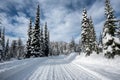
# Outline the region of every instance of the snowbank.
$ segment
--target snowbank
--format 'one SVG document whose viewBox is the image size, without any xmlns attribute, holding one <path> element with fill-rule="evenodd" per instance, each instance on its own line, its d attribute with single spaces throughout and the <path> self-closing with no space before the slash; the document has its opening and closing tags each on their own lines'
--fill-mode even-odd
<svg viewBox="0 0 120 80">
<path fill-rule="evenodd" d="M 75 60 L 73 61 L 80 63 L 92 64 L 103 65 L 110 66 L 118 68 L 119 67 L 120 69 L 120 56 L 115 56 L 115 58 L 113 59 L 109 59 L 105 58 L 103 54 L 101 53 L 98 55 L 94 53 L 89 56 L 85 57 L 85 54 L 82 53 L 81 55 L 77 56 Z"/>
</svg>

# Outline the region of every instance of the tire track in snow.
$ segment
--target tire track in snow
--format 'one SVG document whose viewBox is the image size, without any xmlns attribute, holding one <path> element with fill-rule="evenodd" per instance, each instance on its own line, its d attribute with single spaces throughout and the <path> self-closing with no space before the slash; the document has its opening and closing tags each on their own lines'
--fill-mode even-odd
<svg viewBox="0 0 120 80">
<path fill-rule="evenodd" d="M 61 64 L 61 69 L 62 73 L 65 73 L 63 74 L 62 74 L 64 78 L 64 80 L 73 80 L 73 79 L 69 73 L 68 73 L 64 67 L 65 64 L 63 64 L 62 66 Z"/>
<path fill-rule="evenodd" d="M 75 72 L 72 70 L 72 68 L 70 64 L 66 64 L 64 65 L 65 70 L 68 72 L 68 74 L 71 76 L 72 79 L 71 80 L 79 80 L 77 79 L 77 75 L 75 74 L 76 72 Z M 70 68 L 70 69 L 69 69 Z M 74 74 L 73 74 L 74 73 Z"/>
<path fill-rule="evenodd" d="M 46 77 L 50 74 L 48 74 L 50 67 L 50 65 L 47 61 L 45 64 L 45 68 L 42 72 L 42 73 L 39 77 L 38 79 L 41 80 L 48 80 L 48 77 Z"/>
<path fill-rule="evenodd" d="M 55 79 L 53 80 L 61 80 L 59 79 L 64 80 L 65 80 L 65 76 L 61 75 L 64 73 L 61 68 L 61 65 L 59 64 L 54 66 L 55 72 Z"/>
<path fill-rule="evenodd" d="M 88 74 L 90 74 L 97 77 L 101 80 L 112 80 L 108 78 L 107 77 L 103 76 L 102 75 L 98 73 L 93 71 L 86 68 L 81 65 L 75 64 L 77 63 L 71 63 L 74 65 L 80 67 L 78 68 L 83 70 Z"/>
<path fill-rule="evenodd" d="M 50 66 L 47 77 L 50 78 L 47 80 L 53 80 L 53 67 L 50 63 Z"/>
<path fill-rule="evenodd" d="M 41 65 L 40 63 L 40 65 L 34 72 L 28 79 L 29 80 L 38 80 L 39 77 L 43 74 L 45 74 L 42 72 L 44 72 L 47 66 L 46 67 L 47 64 L 45 60 Z"/>
<path fill-rule="evenodd" d="M 35 71 L 28 79 L 29 80 L 37 80 L 39 77 L 41 73 L 42 75 L 42 73 L 45 68 L 45 67 L 42 66 L 37 69 Z"/>
<path fill-rule="evenodd" d="M 70 63 L 71 64 L 66 64 L 70 66 L 68 67 L 67 65 L 66 68 L 68 71 L 69 73 L 71 71 L 72 74 L 75 74 L 71 76 L 75 76 L 74 79 L 77 80 L 101 80 L 99 78 L 95 77 L 95 76 L 88 73 L 82 69 L 81 70 L 78 66 L 74 66 L 74 65 Z M 76 74 L 77 74 L 77 75 L 76 76 Z"/>
</svg>

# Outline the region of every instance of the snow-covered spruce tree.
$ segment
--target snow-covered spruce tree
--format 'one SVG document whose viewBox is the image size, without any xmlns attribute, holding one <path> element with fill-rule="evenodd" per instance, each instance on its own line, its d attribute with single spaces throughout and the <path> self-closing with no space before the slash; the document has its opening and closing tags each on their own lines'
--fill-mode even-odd
<svg viewBox="0 0 120 80">
<path fill-rule="evenodd" d="M 63 52 L 63 48 L 62 41 L 60 45 L 59 44 L 60 48 L 59 46 L 60 55 L 61 54 L 65 53 Z"/>
<path fill-rule="evenodd" d="M 48 50 L 48 55 L 52 55 L 52 53 L 50 53 L 51 48 L 50 45 L 50 32 L 48 30 L 48 48 L 49 52 Z"/>
<path fill-rule="evenodd" d="M 9 44 L 9 40 L 8 38 L 6 43 L 5 50 L 5 59 L 8 60 L 10 59 L 10 49 Z"/>
<path fill-rule="evenodd" d="M 2 24 L 0 20 L 0 61 L 4 60 L 2 59 L 3 58 L 2 55 L 4 55 L 2 53 L 3 52 L 3 48 L 2 48 L 2 39 L 1 39 L 1 32 L 2 30 L 1 30 L 1 27 L 2 25 L 1 25 Z M 1 19 L 0 19 L 1 20 Z"/>
<path fill-rule="evenodd" d="M 56 52 L 54 52 L 58 55 L 60 55 L 60 49 L 59 42 L 56 42 L 56 46 L 55 46 L 56 48 Z"/>
<path fill-rule="evenodd" d="M 119 40 L 115 35 L 116 30 L 115 32 L 116 26 L 114 21 L 111 21 L 115 19 L 114 15 L 114 11 L 112 7 L 111 8 L 110 0 L 106 0 L 105 3 L 105 13 L 106 19 L 103 30 L 103 36 L 102 34 L 103 38 L 103 41 L 102 39 L 103 43 L 103 51 L 106 57 L 109 58 L 114 58 L 115 54 L 119 54 L 120 52 L 120 48 L 117 46 L 120 45 L 120 41 L 117 40 Z"/>
<path fill-rule="evenodd" d="M 85 8 L 84 9 L 82 15 L 82 25 L 81 30 L 82 28 L 81 35 L 82 49 L 82 51 L 87 55 L 85 56 L 89 56 L 91 53 L 90 38 L 89 40 L 90 36 L 90 32 L 89 23 L 89 19 L 87 17 L 87 12 Z"/>
<path fill-rule="evenodd" d="M 23 45 L 23 43 L 20 37 L 17 42 L 17 58 L 19 59 L 23 57 L 24 50 Z"/>
<path fill-rule="evenodd" d="M 83 9 L 82 17 L 82 21 L 81 24 L 82 22 L 81 31 L 81 38 L 82 46 L 81 44 L 82 48 L 82 51 L 85 52 L 85 48 L 86 38 L 85 29 L 86 25 L 85 21 L 88 22 L 87 16 L 87 12 L 86 9 Z"/>
<path fill-rule="evenodd" d="M 11 44 L 10 53 L 10 58 L 17 58 L 17 44 L 16 40 L 13 40 Z"/>
<path fill-rule="evenodd" d="M 0 61 L 4 60 L 1 58 L 3 58 L 2 55 L 3 57 L 2 51 L 3 53 L 2 49 L 3 51 L 2 44 L 1 33 L 1 25 L 0 28 Z"/>
<path fill-rule="evenodd" d="M 98 44 L 96 40 L 96 35 L 93 23 L 92 18 L 91 16 L 89 19 L 89 27 L 90 25 L 89 29 L 90 27 L 90 32 L 89 37 L 90 35 L 89 39 L 91 48 L 91 52 L 94 52 L 98 54 L 99 53 L 98 50 Z"/>
<path fill-rule="evenodd" d="M 30 21 L 28 31 L 28 38 L 26 46 L 27 52 L 25 56 L 27 57 L 25 58 L 29 58 L 31 55 L 32 47 L 31 49 L 32 45 L 31 47 L 32 35 L 32 20 L 30 18 Z"/>
<path fill-rule="evenodd" d="M 81 52 L 81 41 L 80 39 L 78 45 L 77 43 L 76 51 L 79 52 L 79 56 Z"/>
<path fill-rule="evenodd" d="M 45 23 L 44 32 L 44 50 L 45 56 L 48 56 L 49 52 L 49 44 L 48 46 L 49 42 L 48 35 L 47 22 Z"/>
<path fill-rule="evenodd" d="M 32 44 L 32 52 L 31 52 L 34 56 L 39 57 L 37 56 L 42 56 L 40 46 L 40 13 L 39 4 L 38 6 L 36 16 L 35 26 L 33 32 L 31 46 Z"/>
<path fill-rule="evenodd" d="M 75 46 L 76 48 L 76 46 L 74 38 L 72 36 L 72 39 L 69 46 L 70 46 L 70 50 L 71 52 L 75 52 L 76 50 Z"/>
<path fill-rule="evenodd" d="M 44 54 L 44 38 L 43 31 L 43 27 L 41 27 L 40 38 L 40 45 L 41 53 L 44 57 L 45 52 Z"/>
<path fill-rule="evenodd" d="M 1 49 L 1 56 L 2 60 L 5 60 L 5 28 L 1 29 L 0 28 L 0 33 L 1 43 L 0 41 Z"/>
<path fill-rule="evenodd" d="M 5 53 L 5 28 L 4 26 L 1 37 L 2 39 L 2 41 L 3 53 Z"/>
</svg>

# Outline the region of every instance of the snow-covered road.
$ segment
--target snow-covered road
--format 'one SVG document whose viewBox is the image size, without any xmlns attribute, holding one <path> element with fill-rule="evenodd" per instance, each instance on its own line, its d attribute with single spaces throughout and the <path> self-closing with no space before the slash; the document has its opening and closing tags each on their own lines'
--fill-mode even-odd
<svg viewBox="0 0 120 80">
<path fill-rule="evenodd" d="M 83 64 L 77 64 L 74 60 L 74 59 L 76 56 L 76 54 L 73 54 L 67 57 L 65 56 L 54 57 L 42 58 L 40 58 L 28 59 L 16 61 L 12 61 L 4 63 L 1 63 L 0 66 L 0 80 L 111 80 L 109 76 L 105 77 L 105 76 L 100 74 L 99 69 L 98 71 L 91 68 L 91 66 L 81 65 Z M 116 73 L 111 73 L 112 75 Z M 90 69 L 88 68 L 90 67 Z M 86 67 L 83 67 L 84 66 Z M 120 77 L 120 74 L 119 75 Z"/>
</svg>

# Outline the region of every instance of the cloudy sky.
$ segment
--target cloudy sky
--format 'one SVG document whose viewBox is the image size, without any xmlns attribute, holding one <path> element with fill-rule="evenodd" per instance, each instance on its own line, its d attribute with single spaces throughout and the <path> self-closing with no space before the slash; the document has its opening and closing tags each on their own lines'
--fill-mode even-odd
<svg viewBox="0 0 120 80">
<path fill-rule="evenodd" d="M 42 14 L 40 15 L 41 19 L 41 26 L 44 26 L 44 23 L 47 22 L 50 33 L 50 40 L 53 41 L 64 41 L 69 42 L 73 36 L 78 43 L 79 38 L 80 40 L 81 25 L 82 11 L 84 7 L 86 8 L 88 12 L 88 16 L 92 16 L 92 17 L 97 35 L 98 37 L 99 35 L 99 34 L 102 30 L 105 18 L 104 17 L 104 4 L 105 0 L 0 0 L 0 16 L 2 24 L 6 29 L 6 38 L 10 38 L 11 40 L 21 38 L 26 42 L 27 38 L 27 31 L 29 23 L 29 18 L 32 18 L 33 22 L 33 26 L 34 24 L 34 20 L 36 12 L 36 8 L 39 3 L 41 9 L 40 13 Z M 119 10 L 120 4 L 120 0 L 111 0 L 112 7 L 115 9 L 115 16 L 118 18 L 120 18 L 120 8 Z"/>
</svg>

